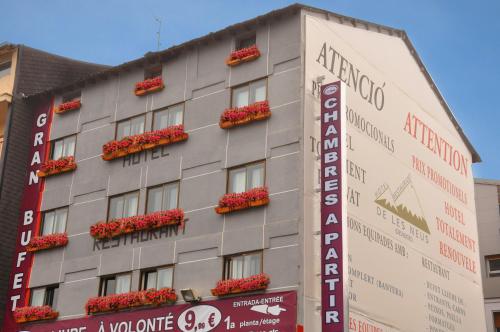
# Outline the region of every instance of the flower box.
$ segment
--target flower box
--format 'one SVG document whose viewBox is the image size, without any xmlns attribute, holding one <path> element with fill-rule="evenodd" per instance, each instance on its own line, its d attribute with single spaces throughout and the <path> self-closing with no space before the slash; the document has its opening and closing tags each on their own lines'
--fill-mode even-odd
<svg viewBox="0 0 500 332">
<path fill-rule="evenodd" d="M 154 289 L 150 289 L 142 291 L 138 291 L 121 294 L 117 294 L 106 296 L 90 298 L 86 303 L 85 307 L 87 314 L 91 314 L 115 311 L 137 307 L 151 305 L 158 306 L 164 304 L 172 305 L 177 301 L 177 296 L 174 290 L 170 288 L 164 288 L 159 290 Z"/>
<path fill-rule="evenodd" d="M 235 193 L 225 194 L 219 201 L 219 206 L 215 208 L 216 213 L 220 214 L 224 214 L 253 207 L 256 207 L 266 205 L 269 203 L 269 196 L 267 188 L 263 187 L 258 187 L 242 193 Z"/>
<path fill-rule="evenodd" d="M 260 52 L 257 47 L 256 45 L 252 45 L 252 46 L 231 52 L 230 56 L 226 59 L 226 64 L 229 66 L 235 66 L 245 62 L 251 61 L 256 59 L 260 56 Z"/>
<path fill-rule="evenodd" d="M 67 111 L 76 110 L 80 109 L 81 105 L 81 100 L 77 99 L 78 100 L 73 100 L 68 102 L 62 103 L 59 105 L 54 109 L 55 113 L 60 114 L 67 112 Z"/>
<path fill-rule="evenodd" d="M 262 101 L 246 106 L 238 108 L 227 109 L 221 114 L 220 119 L 219 126 L 224 129 L 225 129 L 255 121 L 264 120 L 270 117 L 271 113 L 268 101 Z"/>
<path fill-rule="evenodd" d="M 103 153 L 102 158 L 108 161 L 145 150 L 153 149 L 158 146 L 166 145 L 187 140 L 189 135 L 185 133 L 183 125 L 174 125 L 164 129 L 148 132 L 142 134 L 126 137 L 118 141 L 113 140 L 103 145 Z"/>
<path fill-rule="evenodd" d="M 38 177 L 42 177 L 42 178 L 57 174 L 68 172 L 75 170 L 77 166 L 73 156 L 63 157 L 57 160 L 49 160 L 42 164 L 38 172 Z"/>
<path fill-rule="evenodd" d="M 68 237 L 66 233 L 59 233 L 55 234 L 51 234 L 42 236 L 33 237 L 30 241 L 26 247 L 27 252 L 33 252 L 59 247 L 66 246 L 68 242 Z"/>
<path fill-rule="evenodd" d="M 59 314 L 58 312 L 53 310 L 50 306 L 29 306 L 23 307 L 16 308 L 13 314 L 15 322 L 20 324 L 28 322 L 44 320 L 52 320 L 57 318 Z"/>
<path fill-rule="evenodd" d="M 108 222 L 100 222 L 90 227 L 90 235 L 95 238 L 100 239 L 111 238 L 130 233 L 146 230 L 150 230 L 171 225 L 180 225 L 180 227 L 184 227 L 184 213 L 182 209 L 174 209 L 172 210 L 155 212 L 150 214 L 119 219 Z"/>
<path fill-rule="evenodd" d="M 269 276 L 262 274 L 258 274 L 247 278 L 222 280 L 218 281 L 216 287 L 211 290 L 212 295 L 219 297 L 234 294 L 263 290 L 267 289 L 270 282 Z"/>
<path fill-rule="evenodd" d="M 135 86 L 134 92 L 136 96 L 141 96 L 158 91 L 162 90 L 164 88 L 164 84 L 161 76 L 160 76 L 149 79 L 147 79 L 141 82 L 136 83 Z"/>
</svg>

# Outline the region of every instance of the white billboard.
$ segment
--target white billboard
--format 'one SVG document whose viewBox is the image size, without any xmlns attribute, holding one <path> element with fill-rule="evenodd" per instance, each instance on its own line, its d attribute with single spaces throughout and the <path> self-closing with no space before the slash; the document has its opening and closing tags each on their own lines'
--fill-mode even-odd
<svg viewBox="0 0 500 332">
<path fill-rule="evenodd" d="M 327 20 L 317 16 L 305 15 L 305 87 L 304 106 L 305 174 L 304 231 L 315 235 L 305 243 L 305 257 L 316 257 L 307 263 L 305 279 L 305 329 L 319 331 L 317 306 L 320 298 L 320 239 L 317 232 L 320 228 L 319 174 L 320 104 L 320 85 L 340 80 L 346 84 L 346 106 L 344 110 L 347 128 L 346 151 L 347 195 L 344 199 L 347 205 L 349 287 L 349 331 L 458 332 L 485 331 L 474 199 L 473 179 L 470 153 L 405 43 L 400 37 L 358 26 Z"/>
</svg>

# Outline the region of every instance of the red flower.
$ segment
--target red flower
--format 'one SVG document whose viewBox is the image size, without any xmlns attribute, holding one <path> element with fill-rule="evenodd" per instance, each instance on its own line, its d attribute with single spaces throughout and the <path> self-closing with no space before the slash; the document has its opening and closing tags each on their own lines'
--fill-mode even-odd
<svg viewBox="0 0 500 332">
<path fill-rule="evenodd" d="M 106 296 L 90 298 L 87 302 L 85 306 L 86 311 L 88 314 L 125 309 L 137 306 L 151 305 L 172 304 L 177 301 L 177 296 L 174 290 L 170 288 L 164 288 L 159 290 L 154 289 L 150 289 L 142 291 L 131 292 L 122 294 L 117 294 Z"/>
<path fill-rule="evenodd" d="M 81 102 L 79 99 L 75 99 L 77 100 L 74 100 L 60 104 L 56 109 L 56 113 L 62 113 L 70 110 L 79 109 L 81 106 Z"/>
<path fill-rule="evenodd" d="M 260 52 L 255 44 L 249 47 L 233 51 L 230 55 L 228 59 L 230 61 L 232 61 L 242 59 L 246 57 L 254 55 L 256 56 L 260 56 Z"/>
<path fill-rule="evenodd" d="M 252 201 L 256 201 L 266 199 L 269 197 L 268 189 L 265 187 L 257 187 L 259 188 L 254 188 L 246 192 L 238 193 L 233 193 L 225 194 L 219 201 L 219 207 L 228 207 L 233 208 L 242 206 L 247 204 Z"/>
<path fill-rule="evenodd" d="M 100 222 L 90 227 L 90 235 L 99 239 L 108 238 L 112 238 L 120 235 L 137 231 L 149 230 L 169 225 L 180 225 L 180 227 L 184 227 L 184 213 L 182 209 L 173 209 L 166 211 L 161 211 L 145 215 L 131 217 L 114 220 L 107 222 Z"/>
<path fill-rule="evenodd" d="M 236 293 L 247 292 L 257 290 L 266 289 L 270 282 L 269 276 L 262 274 L 258 274 L 247 278 L 222 280 L 218 281 L 215 288 L 211 291 L 214 296 L 221 296 Z"/>
<path fill-rule="evenodd" d="M 69 156 L 67 157 L 63 157 L 59 159 L 55 160 L 48 160 L 44 163 L 41 165 L 40 170 L 41 171 L 45 173 L 50 173 L 50 172 L 62 170 L 64 168 L 76 168 L 76 165 L 75 160 L 73 156 Z"/>
<path fill-rule="evenodd" d="M 122 139 L 118 141 L 114 140 L 107 143 L 103 145 L 103 154 L 110 154 L 116 151 L 124 150 L 130 147 L 142 147 L 147 144 L 158 144 L 161 139 L 167 139 L 171 140 L 177 138 L 187 135 L 184 131 L 183 125 L 175 125 L 166 128 L 137 135 L 129 136 Z"/>
<path fill-rule="evenodd" d="M 50 306 L 30 306 L 26 307 L 20 307 L 15 310 L 13 314 L 14 318 L 17 323 L 48 319 L 54 319 L 58 317 L 58 312 L 53 310 Z"/>
<path fill-rule="evenodd" d="M 163 81 L 161 76 L 160 76 L 149 79 L 147 79 L 141 82 L 136 83 L 135 86 L 135 90 L 146 90 L 151 88 L 156 87 L 163 85 Z"/>
<path fill-rule="evenodd" d="M 233 121 L 243 120 L 256 115 L 261 114 L 265 114 L 271 111 L 270 109 L 268 101 L 261 101 L 250 105 L 238 108 L 230 108 L 225 110 L 221 115 L 221 121 L 230 121 L 235 122 Z"/>
<path fill-rule="evenodd" d="M 66 233 L 60 233 L 56 234 L 49 234 L 49 235 L 33 237 L 30 241 L 26 247 L 26 251 L 33 252 L 53 248 L 64 246 L 66 246 L 68 242 L 68 238 Z"/>
</svg>

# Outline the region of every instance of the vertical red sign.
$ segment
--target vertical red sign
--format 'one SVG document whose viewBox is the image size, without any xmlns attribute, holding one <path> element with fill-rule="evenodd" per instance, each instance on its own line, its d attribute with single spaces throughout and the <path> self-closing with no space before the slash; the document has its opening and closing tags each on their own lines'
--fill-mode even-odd
<svg viewBox="0 0 500 332">
<path fill-rule="evenodd" d="M 345 240 L 343 232 L 343 221 L 344 217 L 342 196 L 344 181 L 342 177 L 343 161 L 343 151 L 342 147 L 344 143 L 342 123 L 342 90 L 341 81 L 322 85 L 321 90 L 321 214 L 321 271 L 322 332 L 337 332 L 347 331 L 345 328 L 348 314 L 346 309 L 345 280 L 344 274 L 345 270 L 344 259 L 346 252 Z"/>
<path fill-rule="evenodd" d="M 48 139 L 52 115 L 51 109 L 53 104 L 47 100 L 43 105 L 36 109 L 34 116 L 34 121 L 30 143 L 31 147 L 27 167 L 24 191 L 21 205 L 20 216 L 16 246 L 13 259 L 13 263 L 9 281 L 4 322 L 2 331 L 16 331 L 17 324 L 14 321 L 12 312 L 18 307 L 26 306 L 26 290 L 28 286 L 33 257 L 31 253 L 26 251 L 26 246 L 32 237 L 36 235 L 37 226 L 39 223 L 39 212 L 43 189 L 43 180 L 37 176 L 37 171 L 42 163 L 46 158 L 48 151 Z"/>
</svg>

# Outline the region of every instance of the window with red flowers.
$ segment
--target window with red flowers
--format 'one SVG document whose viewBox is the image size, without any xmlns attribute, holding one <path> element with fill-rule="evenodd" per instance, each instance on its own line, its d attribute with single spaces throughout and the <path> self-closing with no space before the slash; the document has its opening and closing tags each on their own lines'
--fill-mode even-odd
<svg viewBox="0 0 500 332">
<path fill-rule="evenodd" d="M 63 95 L 62 98 L 62 103 L 65 103 L 81 99 L 81 91 L 79 90 L 75 91 L 72 91 Z"/>
<path fill-rule="evenodd" d="M 106 296 L 116 294 L 124 294 L 130 292 L 131 286 L 131 273 L 122 273 L 124 274 L 111 275 L 102 277 L 100 281 L 99 296 Z"/>
<path fill-rule="evenodd" d="M 154 289 L 159 290 L 163 288 L 173 288 L 173 278 L 174 266 L 165 266 L 161 267 L 143 270 L 141 273 L 141 290 Z"/>
<path fill-rule="evenodd" d="M 267 79 L 259 79 L 261 80 L 254 81 L 237 86 L 232 88 L 232 93 L 231 108 L 237 108 L 244 107 L 255 103 L 267 100 Z"/>
<path fill-rule="evenodd" d="M 263 187 L 265 182 L 265 160 L 256 162 L 235 167 L 228 169 L 227 193 L 240 193 L 248 191 L 255 188 Z"/>
<path fill-rule="evenodd" d="M 166 211 L 178 208 L 179 184 L 178 180 L 176 182 L 164 184 L 148 188 L 147 197 L 147 214 L 149 214 L 160 211 Z"/>
<path fill-rule="evenodd" d="M 141 115 L 134 117 L 130 118 L 117 122 L 116 133 L 115 139 L 120 140 L 126 137 L 145 133 L 145 115 Z"/>
<path fill-rule="evenodd" d="M 160 109 L 153 112 L 153 130 L 159 130 L 176 125 L 183 125 L 184 107 L 184 103 L 180 103 L 182 104 L 177 104 Z"/>
<path fill-rule="evenodd" d="M 109 198 L 108 213 L 107 221 L 124 218 L 136 216 L 138 212 L 139 196 L 139 191 L 131 192 L 114 196 Z"/>
<path fill-rule="evenodd" d="M 68 207 L 60 208 L 48 211 L 43 212 L 42 223 L 40 230 L 40 235 L 43 236 L 53 234 L 57 234 L 64 233 L 66 229 L 66 225 L 68 212 Z"/>
<path fill-rule="evenodd" d="M 236 48 L 234 49 L 238 50 L 250 47 L 251 46 L 256 45 L 256 34 L 255 32 L 253 33 L 244 35 L 244 36 L 239 37 L 236 41 Z"/>
<path fill-rule="evenodd" d="M 157 77 L 161 77 L 162 75 L 162 64 L 161 63 L 157 63 L 153 64 L 150 64 L 144 68 L 144 79 L 151 79 Z"/>
<path fill-rule="evenodd" d="M 64 157 L 69 157 L 74 156 L 75 152 L 76 142 L 76 135 L 73 135 L 62 138 L 53 141 L 51 145 L 52 149 L 51 150 L 51 159 L 56 160 L 60 159 Z"/>
<path fill-rule="evenodd" d="M 262 273 L 263 267 L 263 255 L 261 250 L 256 252 L 252 252 L 228 256 L 224 258 L 224 265 L 223 278 L 227 280 L 228 279 L 238 279 L 245 278 L 256 275 Z"/>
<path fill-rule="evenodd" d="M 55 309 L 57 305 L 58 290 L 59 286 L 57 285 L 52 285 L 50 286 L 34 288 L 30 289 L 30 294 L 29 305 L 34 307 L 37 306 L 43 306 L 47 305 L 53 307 L 51 308 Z"/>
</svg>

